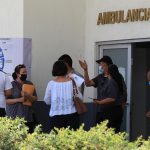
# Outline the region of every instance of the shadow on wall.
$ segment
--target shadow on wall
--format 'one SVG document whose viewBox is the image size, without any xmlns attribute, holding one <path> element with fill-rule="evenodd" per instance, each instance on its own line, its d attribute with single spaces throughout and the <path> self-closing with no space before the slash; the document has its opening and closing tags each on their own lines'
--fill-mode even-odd
<svg viewBox="0 0 150 150">
<path fill-rule="evenodd" d="M 44 133 L 48 133 L 50 132 L 49 127 L 50 123 L 49 116 L 49 112 L 50 106 L 46 105 L 45 102 L 41 101 L 38 101 L 33 104 L 34 116 L 35 124 L 41 124 L 42 126 L 42 130 Z M 95 125 L 95 119 L 96 113 L 96 109 L 94 109 L 94 107 L 93 103 L 86 103 L 88 110 L 89 111 L 85 114 L 81 116 L 80 115 L 80 120 L 81 124 L 84 123 L 84 129 L 87 130 L 88 130 Z"/>
</svg>

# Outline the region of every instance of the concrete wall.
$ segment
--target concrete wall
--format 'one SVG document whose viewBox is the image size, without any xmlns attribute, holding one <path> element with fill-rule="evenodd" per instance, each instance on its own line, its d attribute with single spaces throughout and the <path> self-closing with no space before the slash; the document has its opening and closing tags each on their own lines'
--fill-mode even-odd
<svg viewBox="0 0 150 150">
<path fill-rule="evenodd" d="M 84 33 L 85 27 L 85 0 L 24 0 L 24 37 L 28 38 L 32 38 L 32 80 L 36 86 L 38 95 L 40 100 L 42 100 L 44 95 L 45 89 L 48 81 L 52 79 L 51 71 L 53 63 L 63 54 L 65 53 L 69 54 L 72 58 L 74 63 L 73 64 L 74 68 L 81 72 L 81 70 L 78 63 L 78 59 L 84 56 L 84 41 L 85 31 Z"/>
<path fill-rule="evenodd" d="M 23 37 L 23 0 L 0 0 L 0 23 L 1 21 L 0 26 L 0 38 L 17 38 L 15 37 L 19 38 Z"/>
<path fill-rule="evenodd" d="M 90 39 L 92 39 L 95 41 L 118 40 L 116 39 L 127 39 L 138 38 L 149 37 L 150 35 L 150 31 L 148 30 L 149 24 L 150 26 L 150 21 L 137 22 L 131 23 L 132 22 L 116 24 L 101 25 L 97 26 L 96 22 L 97 24 L 98 13 L 103 12 L 120 10 L 124 10 L 127 11 L 128 9 L 143 8 L 148 8 L 150 5 L 150 1 L 144 0 L 131 0 L 133 1 L 128 0 L 124 1 L 124 0 L 101 0 L 103 1 L 95 0 L 87 0 L 86 7 L 87 11 L 86 12 L 86 34 L 90 35 Z M 88 36 L 85 37 L 89 40 Z"/>
</svg>

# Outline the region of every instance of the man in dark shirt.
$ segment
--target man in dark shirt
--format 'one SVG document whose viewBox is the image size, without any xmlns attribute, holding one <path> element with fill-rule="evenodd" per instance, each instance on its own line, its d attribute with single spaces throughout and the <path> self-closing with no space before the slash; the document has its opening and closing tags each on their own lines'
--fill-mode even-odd
<svg viewBox="0 0 150 150">
<path fill-rule="evenodd" d="M 112 89 L 107 91 L 107 96 L 110 98 L 104 99 L 106 100 L 102 102 L 100 106 L 99 104 L 97 107 L 96 123 L 101 123 L 99 122 L 106 120 L 103 118 L 106 118 L 105 113 L 104 113 L 106 109 L 110 111 L 112 110 L 110 108 L 113 102 L 113 100 L 115 97 L 115 95 L 116 91 L 113 91 L 113 88 L 111 88 L 111 85 L 107 86 L 108 82 L 108 75 L 109 77 L 108 69 L 109 65 L 113 64 L 112 59 L 108 56 L 103 56 L 102 58 L 96 61 L 99 65 L 99 75 L 92 79 L 89 78 L 88 71 L 88 67 L 85 61 L 79 61 L 80 65 L 84 71 L 84 73 L 85 85 L 88 87 L 93 86 L 97 88 L 97 100 L 99 100 L 103 99 L 103 95 L 106 95 L 106 88 L 108 89 L 110 88 Z M 119 120 L 117 120 L 118 127 L 117 132 L 119 131 L 122 119 L 123 114 L 123 110 L 120 109 L 123 109 L 119 106 L 121 106 L 126 102 L 127 93 L 126 90 L 126 86 L 124 82 L 123 78 L 122 76 L 122 80 L 124 87 L 124 94 L 119 96 L 119 97 L 115 102 L 116 107 L 118 110 L 118 105 L 119 107 L 120 113 L 120 116 L 118 116 Z M 114 117 L 119 113 L 115 112 L 114 112 Z"/>
</svg>

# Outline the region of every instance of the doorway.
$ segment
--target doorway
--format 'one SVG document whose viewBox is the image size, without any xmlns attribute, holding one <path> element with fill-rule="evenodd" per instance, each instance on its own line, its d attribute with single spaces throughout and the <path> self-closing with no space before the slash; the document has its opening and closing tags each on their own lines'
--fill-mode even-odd
<svg viewBox="0 0 150 150">
<path fill-rule="evenodd" d="M 139 43 L 133 43 L 132 58 L 132 77 L 131 90 L 132 88 L 131 97 L 131 119 L 130 126 L 131 130 L 130 135 L 130 139 L 133 140 L 140 136 L 141 135 L 145 138 L 147 138 L 150 134 L 150 128 L 149 130 L 150 124 L 150 118 L 147 118 L 145 115 L 148 110 L 150 110 L 150 89 L 147 85 L 147 80 L 146 76 L 147 72 L 150 68 L 150 42 L 141 42 Z"/>
<path fill-rule="evenodd" d="M 99 57 L 102 57 L 103 55 L 107 55 L 111 57 L 113 61 L 118 67 L 120 71 L 124 78 L 125 82 L 127 86 L 128 97 L 127 98 L 127 104 L 128 104 L 124 111 L 124 116 L 122 126 L 122 131 L 126 131 L 129 135 L 129 140 L 134 140 L 141 135 L 145 138 L 147 138 L 150 134 L 150 118 L 147 118 L 145 115 L 148 110 L 150 110 L 150 87 L 148 87 L 146 83 L 147 83 L 146 75 L 148 70 L 150 70 L 150 40 L 146 42 L 136 41 L 132 41 L 128 43 L 128 44 L 124 42 L 119 44 L 114 43 L 112 44 L 107 43 L 106 45 L 99 45 Z"/>
<path fill-rule="evenodd" d="M 124 112 L 123 120 L 122 124 L 121 131 L 126 131 L 129 135 L 130 131 L 130 100 L 131 82 L 131 47 L 132 49 L 131 44 L 115 44 L 111 45 L 106 45 L 100 46 L 100 57 L 107 55 L 111 57 L 114 64 L 116 64 L 118 66 L 119 70 L 123 77 L 127 87 L 127 91 L 128 95 L 127 100 L 128 105 L 125 107 Z"/>
</svg>

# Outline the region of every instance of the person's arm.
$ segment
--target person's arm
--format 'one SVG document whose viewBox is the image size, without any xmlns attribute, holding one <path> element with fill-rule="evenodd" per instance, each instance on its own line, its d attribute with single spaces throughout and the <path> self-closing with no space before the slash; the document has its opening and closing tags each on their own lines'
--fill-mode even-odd
<svg viewBox="0 0 150 150">
<path fill-rule="evenodd" d="M 5 74 L 5 86 L 4 93 L 6 98 L 11 96 L 12 94 L 12 85 L 8 76 Z"/>
<path fill-rule="evenodd" d="M 94 86 L 95 84 L 92 79 L 91 81 L 88 74 L 88 70 L 84 70 L 84 74 L 85 84 L 87 87 Z"/>
<path fill-rule="evenodd" d="M 94 104 L 105 105 L 110 104 L 116 101 L 115 100 L 114 98 L 108 98 L 101 100 L 97 100 L 95 99 L 93 100 Z"/>
<path fill-rule="evenodd" d="M 47 105 L 50 105 L 51 101 L 51 96 L 50 83 L 48 83 L 47 87 L 45 92 L 44 101 Z"/>
<path fill-rule="evenodd" d="M 6 104 L 14 104 L 19 102 L 23 103 L 21 102 L 24 102 L 24 97 L 20 97 L 22 98 L 10 99 L 6 99 Z"/>
<path fill-rule="evenodd" d="M 94 81 L 89 78 L 88 70 L 88 67 L 86 62 L 84 59 L 84 62 L 80 60 L 79 59 L 79 63 L 81 67 L 84 71 L 84 76 L 85 84 L 87 87 L 92 86 L 93 86 L 96 84 L 93 82 Z"/>
<path fill-rule="evenodd" d="M 12 94 L 12 89 L 7 89 L 9 90 L 4 90 L 4 93 L 6 98 L 11 96 Z"/>
</svg>

